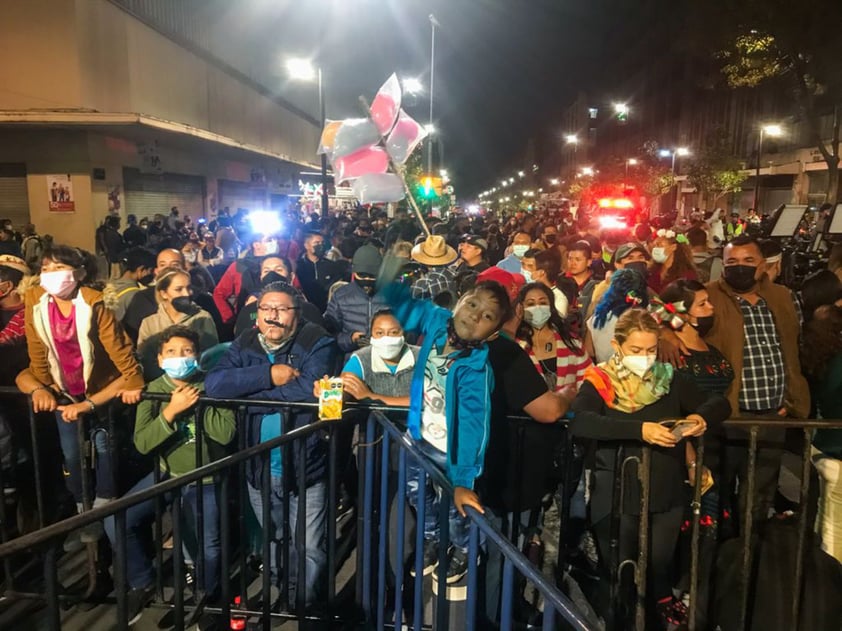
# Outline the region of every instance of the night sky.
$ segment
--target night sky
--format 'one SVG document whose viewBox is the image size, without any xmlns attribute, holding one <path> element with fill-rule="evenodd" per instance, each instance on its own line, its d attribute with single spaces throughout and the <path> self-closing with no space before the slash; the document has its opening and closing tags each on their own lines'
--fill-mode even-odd
<svg viewBox="0 0 842 631">
<path fill-rule="evenodd" d="M 285 98 L 316 114 L 316 102 L 312 86 L 291 83 L 284 77 L 282 58 L 290 56 L 313 56 L 324 68 L 328 119 L 359 115 L 357 96 L 372 98 L 380 84 L 393 72 L 422 79 L 426 91 L 405 108 L 420 121 L 427 123 L 429 102 L 430 13 L 434 13 L 441 26 L 437 28 L 434 119 L 443 136 L 445 161 L 460 194 L 475 194 L 503 173 L 522 168 L 528 139 L 537 139 L 538 159 L 558 149 L 563 132 L 560 122 L 562 113 L 578 90 L 604 89 L 623 57 L 622 52 L 638 46 L 647 13 L 657 0 L 319 0 L 293 1 L 252 0 L 231 3 L 223 21 L 230 36 L 218 41 L 220 48 L 250 51 L 249 70 L 266 78 Z"/>
</svg>

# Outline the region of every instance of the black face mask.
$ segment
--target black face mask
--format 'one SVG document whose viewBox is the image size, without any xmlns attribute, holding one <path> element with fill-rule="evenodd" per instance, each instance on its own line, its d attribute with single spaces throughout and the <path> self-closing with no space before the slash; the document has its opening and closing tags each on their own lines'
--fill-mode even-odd
<svg viewBox="0 0 842 631">
<path fill-rule="evenodd" d="M 324 244 L 320 244 L 313 247 L 313 252 L 316 257 L 319 258 L 323 257 L 325 253 L 325 248 Z"/>
<path fill-rule="evenodd" d="M 744 293 L 749 291 L 756 283 L 755 276 L 757 269 L 755 266 L 741 265 L 733 265 L 724 267 L 722 275 L 727 284 L 733 288 L 738 293 Z"/>
<path fill-rule="evenodd" d="M 277 272 L 273 271 L 270 271 L 266 273 L 261 281 L 261 285 L 265 287 L 272 283 L 278 282 L 282 282 L 287 283 L 288 281 L 286 277 Z"/>
<path fill-rule="evenodd" d="M 187 296 L 174 297 L 171 302 L 172 306 L 177 312 L 189 315 L 193 315 L 199 312 L 200 308 L 196 304 L 192 302 L 191 298 Z"/>
<path fill-rule="evenodd" d="M 626 263 L 623 268 L 633 270 L 637 272 L 646 278 L 647 274 L 647 265 L 645 261 L 633 261 L 635 262 Z"/>
<path fill-rule="evenodd" d="M 697 323 L 692 325 L 697 331 L 700 336 L 704 337 L 711 329 L 714 323 L 714 317 L 712 314 L 711 316 L 697 317 Z"/>
<path fill-rule="evenodd" d="M 365 279 L 355 278 L 354 281 L 367 295 L 372 295 L 375 289 L 376 279 Z"/>
<path fill-rule="evenodd" d="M 449 343 L 456 349 L 462 351 L 468 351 L 482 347 L 485 341 L 483 340 L 466 340 L 460 337 L 455 330 L 452 318 L 447 321 L 447 331 Z"/>
<path fill-rule="evenodd" d="M 153 283 L 154 279 L 154 274 L 148 274 L 138 279 L 138 282 L 143 285 L 148 287 L 149 286 Z"/>
<path fill-rule="evenodd" d="M 555 244 L 556 240 L 556 234 L 548 234 L 543 237 L 544 242 L 547 244 Z"/>
</svg>

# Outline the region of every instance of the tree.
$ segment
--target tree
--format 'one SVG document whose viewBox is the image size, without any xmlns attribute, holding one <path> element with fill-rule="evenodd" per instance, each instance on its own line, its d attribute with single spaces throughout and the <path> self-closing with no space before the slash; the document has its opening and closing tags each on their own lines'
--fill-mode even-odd
<svg viewBox="0 0 842 631">
<path fill-rule="evenodd" d="M 687 170 L 689 182 L 697 189 L 701 196 L 702 206 L 714 207 L 720 198 L 727 194 L 741 192 L 742 184 L 748 177 L 741 172 L 741 165 L 737 157 L 732 153 L 727 132 L 721 128 L 713 130 L 703 148 L 695 158 L 691 161 Z"/>
<path fill-rule="evenodd" d="M 815 0 L 807 5 L 785 0 L 711 0 L 696 4 L 701 13 L 692 23 L 710 26 L 706 45 L 711 51 L 711 42 L 722 73 L 730 88 L 754 88 L 766 84 L 776 84 L 784 88 L 800 118 L 806 123 L 810 139 L 820 152 L 828 168 L 827 202 L 836 203 L 839 197 L 839 144 L 840 138 L 839 107 L 842 102 L 842 70 L 835 44 L 835 32 L 842 20 L 842 2 L 838 0 Z M 832 138 L 822 138 L 820 116 L 833 112 Z"/>
</svg>

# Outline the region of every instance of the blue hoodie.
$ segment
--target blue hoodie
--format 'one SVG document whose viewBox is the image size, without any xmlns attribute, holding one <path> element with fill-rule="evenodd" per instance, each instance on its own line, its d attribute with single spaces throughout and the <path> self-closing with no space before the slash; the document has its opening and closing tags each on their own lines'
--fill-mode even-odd
<svg viewBox="0 0 842 631">
<path fill-rule="evenodd" d="M 493 373 L 488 362 L 488 347 L 484 345 L 478 349 L 451 353 L 455 358 L 446 376 L 445 391 L 445 414 L 447 425 L 447 475 L 453 485 L 473 489 L 475 480 L 481 475 L 490 428 L 491 394 L 494 384 Z M 393 283 L 382 289 L 382 295 L 390 304 L 405 330 L 422 334 L 424 339 L 416 364 L 411 387 L 408 425 L 411 436 L 420 441 L 425 366 L 434 344 L 439 349 L 443 349 L 447 341 L 447 322 L 452 316 L 451 312 L 428 301 L 412 299 L 409 286 Z"/>
</svg>

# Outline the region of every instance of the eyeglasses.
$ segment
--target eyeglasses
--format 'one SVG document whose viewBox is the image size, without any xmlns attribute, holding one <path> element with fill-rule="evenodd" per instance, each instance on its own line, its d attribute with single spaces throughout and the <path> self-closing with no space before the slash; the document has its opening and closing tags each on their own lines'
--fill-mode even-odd
<svg viewBox="0 0 842 631">
<path fill-rule="evenodd" d="M 257 308 L 261 313 L 268 314 L 286 314 L 291 311 L 295 311 L 299 308 L 295 307 L 281 306 L 262 305 Z"/>
</svg>

